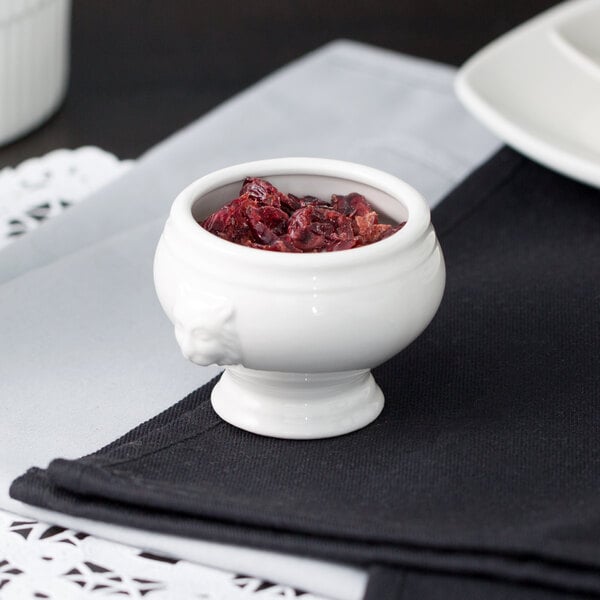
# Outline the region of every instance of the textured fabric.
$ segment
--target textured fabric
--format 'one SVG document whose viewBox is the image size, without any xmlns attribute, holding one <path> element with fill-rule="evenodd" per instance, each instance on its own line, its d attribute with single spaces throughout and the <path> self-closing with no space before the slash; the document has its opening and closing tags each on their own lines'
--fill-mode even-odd
<svg viewBox="0 0 600 600">
<path fill-rule="evenodd" d="M 463 576 L 410 569 L 402 569 L 377 566 L 370 570 L 370 577 L 364 600 L 533 600 L 581 600 L 583 594 L 567 592 L 549 587 L 542 587 L 521 582 L 506 581 L 471 575 Z"/>
<path fill-rule="evenodd" d="M 447 259 L 447 289 L 439 313 L 425 333 L 407 349 L 374 371 L 387 399 L 381 418 L 361 431 L 330 440 L 292 441 L 265 438 L 241 431 L 220 421 L 209 406 L 210 384 L 94 455 L 78 460 L 54 460 L 46 471 L 33 469 L 12 484 L 12 495 L 27 502 L 82 516 L 168 532 L 355 563 L 442 574 L 467 582 L 473 598 L 480 578 L 483 586 L 521 584 L 519 594 L 534 584 L 535 599 L 552 590 L 600 594 L 600 406 L 598 401 L 600 386 L 600 193 L 549 171 L 505 148 L 463 183 L 434 212 L 434 221 Z M 419 598 L 437 598 L 432 585 L 411 578 L 391 586 L 386 598 L 397 599 L 408 584 L 417 586 Z M 384 568 L 372 579 L 371 590 L 379 584 Z"/>
</svg>

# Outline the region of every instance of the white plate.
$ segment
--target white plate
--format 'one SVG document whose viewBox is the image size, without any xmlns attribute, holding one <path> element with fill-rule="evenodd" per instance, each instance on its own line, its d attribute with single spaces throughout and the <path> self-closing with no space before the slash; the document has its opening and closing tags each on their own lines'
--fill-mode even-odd
<svg viewBox="0 0 600 600">
<path fill-rule="evenodd" d="M 457 74 L 455 88 L 460 100 L 478 119 L 508 144 L 538 162 L 581 181 L 600 187 L 600 0 L 576 0 L 561 4 L 518 27 L 485 47 L 466 62 Z"/>
</svg>

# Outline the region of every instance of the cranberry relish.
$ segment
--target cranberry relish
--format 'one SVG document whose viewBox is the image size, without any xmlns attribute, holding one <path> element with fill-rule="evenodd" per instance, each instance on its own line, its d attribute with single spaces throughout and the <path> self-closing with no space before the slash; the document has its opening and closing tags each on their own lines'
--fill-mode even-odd
<svg viewBox="0 0 600 600">
<path fill-rule="evenodd" d="M 373 243 L 392 235 L 404 226 L 405 222 L 395 225 L 378 223 L 379 216 L 362 195 L 355 193 L 344 195 L 332 195 L 330 203 L 311 196 L 297 197 L 291 194 L 284 194 L 267 181 L 259 178 L 245 178 L 239 196 L 200 223 L 206 230 L 226 240 L 250 247 L 273 251 L 290 252 L 326 252 L 349 249 Z"/>
</svg>

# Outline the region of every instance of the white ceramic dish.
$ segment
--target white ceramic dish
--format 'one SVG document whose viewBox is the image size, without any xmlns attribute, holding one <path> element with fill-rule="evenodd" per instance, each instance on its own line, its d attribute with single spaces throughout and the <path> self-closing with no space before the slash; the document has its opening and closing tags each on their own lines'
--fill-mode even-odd
<svg viewBox="0 0 600 600">
<path fill-rule="evenodd" d="M 58 108 L 66 92 L 69 63 L 69 41 L 71 0 L 0 0 L 0 144 L 7 143 L 25 134 L 42 123 Z"/>
<path fill-rule="evenodd" d="M 383 408 L 383 395 L 369 371 L 412 343 L 432 319 L 442 298 L 445 281 L 444 262 L 424 199 L 406 183 L 384 172 L 353 163 L 313 158 L 282 158 L 242 164 L 217 171 L 191 184 L 176 198 L 157 249 L 154 268 L 155 285 L 162 306 L 175 327 L 175 335 L 185 357 L 198 364 L 228 365 L 212 396 L 213 407 L 222 418 L 238 427 L 265 435 L 287 438 L 319 438 L 343 434 L 363 427 L 375 419 Z M 285 192 L 329 198 L 331 194 L 363 193 L 376 208 L 393 220 L 408 222 L 398 233 L 372 245 L 330 253 L 297 254 L 270 252 L 233 244 L 203 230 L 194 219 L 205 217 L 236 197 L 246 176 L 263 176 Z"/>
<path fill-rule="evenodd" d="M 473 56 L 457 73 L 455 88 L 460 100 L 478 119 L 508 144 L 545 166 L 600 188 L 600 0 L 578 0 L 563 3 L 529 21 L 493 42 Z"/>
</svg>

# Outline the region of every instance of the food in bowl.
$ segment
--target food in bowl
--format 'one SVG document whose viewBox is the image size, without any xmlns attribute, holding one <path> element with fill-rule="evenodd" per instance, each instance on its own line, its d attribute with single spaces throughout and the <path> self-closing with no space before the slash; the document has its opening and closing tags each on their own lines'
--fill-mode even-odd
<svg viewBox="0 0 600 600">
<path fill-rule="evenodd" d="M 246 177 L 240 190 L 239 196 L 200 222 L 203 228 L 223 239 L 242 245 L 271 251 L 288 252 L 328 252 L 349 249 L 374 243 L 392 235 L 404 226 L 405 221 L 394 225 L 379 222 L 380 216 L 362 194 L 354 193 L 344 195 L 332 194 L 329 202 L 313 196 L 300 197 L 282 192 L 269 182 L 257 177 Z"/>
</svg>

